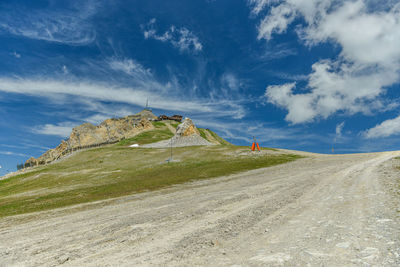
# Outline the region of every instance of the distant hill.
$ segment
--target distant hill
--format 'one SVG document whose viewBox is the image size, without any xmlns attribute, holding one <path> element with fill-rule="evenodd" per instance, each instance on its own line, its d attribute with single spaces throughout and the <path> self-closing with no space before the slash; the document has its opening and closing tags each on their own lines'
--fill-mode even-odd
<svg viewBox="0 0 400 267">
<path fill-rule="evenodd" d="M 148 137 L 152 136 L 152 138 L 143 138 L 154 142 L 164 140 L 172 137 L 175 133 L 176 129 L 180 123 L 172 120 L 168 120 L 168 116 L 162 115 L 160 121 L 150 110 L 146 109 L 138 113 L 121 118 L 116 118 L 108 119 L 96 126 L 90 123 L 85 123 L 74 128 L 67 140 L 63 140 L 56 148 L 48 150 L 38 158 L 32 157 L 25 162 L 25 167 L 29 167 L 47 164 L 60 159 L 73 152 L 81 149 L 101 146 L 116 143 L 125 140 L 124 144 L 129 144 L 133 142 L 139 142 L 141 137 Z M 190 125 L 185 127 L 194 127 L 194 130 L 189 134 L 196 134 L 195 138 L 200 138 L 207 141 L 196 143 L 200 144 L 230 144 L 209 129 L 198 129 L 192 124 L 190 119 Z M 162 120 L 162 118 L 167 118 L 167 120 Z"/>
<path fill-rule="evenodd" d="M 91 202 L 96 205 L 95 201 L 104 200 L 167 187 L 191 181 L 212 178 L 289 162 L 300 157 L 273 149 L 262 148 L 260 152 L 250 150 L 250 146 L 244 147 L 229 145 L 203 145 L 169 148 L 145 148 L 145 144 L 152 144 L 175 136 L 173 132 L 178 123 L 171 121 L 152 121 L 152 129 L 142 132 L 131 138 L 124 139 L 116 143 L 88 149 L 82 149 L 49 164 L 41 165 L 18 172 L 0 181 L 0 217 L 52 209 Z M 212 131 L 198 129 L 207 136 L 212 136 Z M 131 144 L 139 144 L 139 147 L 130 147 Z M 208 141 L 215 141 L 218 137 Z"/>
<path fill-rule="evenodd" d="M 27 163 L 35 163 L 34 167 L 27 168 L 4 177 L 0 181 L 0 217 L 52 209 L 114 198 L 151 190 L 155 190 L 191 181 L 228 175 L 248 170 L 267 167 L 295 160 L 301 157 L 287 152 L 262 147 L 261 151 L 251 151 L 250 146 L 242 147 L 230 144 L 211 130 L 198 128 L 188 117 L 181 122 L 181 116 L 162 116 L 160 121 L 150 110 L 145 110 L 140 113 L 122 118 L 106 120 L 97 126 L 86 123 L 74 128 L 68 140 L 62 142 L 57 148 L 49 150 L 37 159 L 30 159 Z"/>
</svg>

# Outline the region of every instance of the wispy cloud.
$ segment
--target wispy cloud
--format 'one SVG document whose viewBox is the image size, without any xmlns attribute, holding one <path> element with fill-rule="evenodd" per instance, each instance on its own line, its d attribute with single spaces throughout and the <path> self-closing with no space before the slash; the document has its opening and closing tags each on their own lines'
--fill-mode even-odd
<svg viewBox="0 0 400 267">
<path fill-rule="evenodd" d="M 284 58 L 290 56 L 297 55 L 297 51 L 296 50 L 292 48 L 288 48 L 283 46 L 278 46 L 273 49 L 266 51 L 260 58 L 260 59 L 265 61 L 267 60 L 271 60 Z"/>
<path fill-rule="evenodd" d="M 252 13 L 256 15 L 260 13 L 265 7 L 269 5 L 281 1 L 279 0 L 248 0 L 248 2 L 252 9 Z"/>
<path fill-rule="evenodd" d="M 212 104 L 203 103 L 199 101 L 181 100 L 170 97 L 162 96 L 155 92 L 153 88 L 149 88 L 144 84 L 138 84 L 137 87 L 120 87 L 110 84 L 96 83 L 92 81 L 83 82 L 76 82 L 55 80 L 39 79 L 20 79 L 0 78 L 0 91 L 12 93 L 16 93 L 34 96 L 39 96 L 46 97 L 50 96 L 55 97 L 65 95 L 84 97 L 100 101 L 110 101 L 122 103 L 126 103 L 141 106 L 144 104 L 149 97 L 152 101 L 152 107 L 167 110 L 194 111 L 209 112 L 213 111 Z"/>
<path fill-rule="evenodd" d="M 224 73 L 221 77 L 221 83 L 223 87 L 227 88 L 230 93 L 232 93 L 232 91 L 237 92 L 242 86 L 243 88 L 243 84 L 234 74 L 227 72 L 228 73 Z"/>
<path fill-rule="evenodd" d="M 90 22 L 90 18 L 95 12 L 97 5 L 94 1 L 84 1 L 75 3 L 69 10 L 58 10 L 58 11 L 43 9 L 29 9 L 19 6 L 9 5 L 0 12 L 0 34 L 6 33 L 24 37 L 34 39 L 67 44 L 72 45 L 83 45 L 88 44 L 94 41 L 96 37 L 96 33 Z"/>
<path fill-rule="evenodd" d="M 69 121 L 65 121 L 53 124 L 49 124 L 39 125 L 28 129 L 32 132 L 37 134 L 58 136 L 64 138 L 69 136 L 73 128 L 83 123 L 90 123 L 95 125 L 99 124 L 105 120 L 111 118 L 123 117 L 132 114 L 132 108 L 130 108 L 120 104 L 106 105 L 99 102 L 88 99 L 82 99 L 81 101 L 82 109 L 90 112 L 92 115 L 85 117 L 80 114 L 78 115 L 64 112 L 64 113 L 61 117 L 65 119 L 69 119 Z"/>
<path fill-rule="evenodd" d="M 337 144 L 335 143 L 342 138 L 342 133 L 345 123 L 344 121 L 336 125 L 335 132 L 335 136 L 333 142 L 333 144 Z"/>
<path fill-rule="evenodd" d="M 11 54 L 14 56 L 14 57 L 18 59 L 21 58 L 21 54 L 20 54 L 15 51 Z"/>
<path fill-rule="evenodd" d="M 4 147 L 13 149 L 17 149 L 26 150 L 26 148 L 34 148 L 43 150 L 47 150 L 50 148 L 37 144 L 32 144 L 27 142 L 23 140 L 21 140 L 20 145 L 1 144 L 0 143 L 0 147 Z"/>
<path fill-rule="evenodd" d="M 318 139 L 323 142 L 328 143 L 331 141 L 327 138 L 307 133 L 302 129 L 290 127 L 281 127 L 262 122 L 253 121 L 249 122 L 243 121 L 237 122 L 218 119 L 211 117 L 206 117 L 200 118 L 194 117 L 193 120 L 195 124 L 201 127 L 212 129 L 216 131 L 224 138 L 237 142 L 246 143 L 251 144 L 253 135 L 264 146 L 272 146 L 277 145 L 281 147 L 287 145 L 287 147 L 298 147 L 312 140 L 314 141 Z"/>
<path fill-rule="evenodd" d="M 33 128 L 32 131 L 33 132 L 37 134 L 49 135 L 53 135 L 58 136 L 64 138 L 69 136 L 73 127 L 77 126 L 77 123 L 69 122 L 63 122 L 65 123 L 60 123 L 55 125 L 53 124 L 46 124 L 42 126 L 38 126 Z"/>
<path fill-rule="evenodd" d="M 110 68 L 116 71 L 121 71 L 128 75 L 135 77 L 139 77 L 137 76 L 144 77 L 152 75 L 149 69 L 145 69 L 141 64 L 131 59 L 119 59 L 114 58 L 107 60 L 107 61 Z"/>
<path fill-rule="evenodd" d="M 30 156 L 22 153 L 21 153 L 9 151 L 0 151 L 0 152 L 1 155 L 14 156 L 24 157 L 25 158 Z"/>
<path fill-rule="evenodd" d="M 307 81 L 308 79 L 308 75 L 304 74 L 295 74 L 291 73 L 268 70 L 267 73 L 272 75 L 281 79 L 298 82 L 296 81 Z"/>
<path fill-rule="evenodd" d="M 21 94 L 38 97 L 45 97 L 56 102 L 60 98 L 66 102 L 65 96 L 75 97 L 70 101 L 80 102 L 85 99 L 97 102 L 109 102 L 127 104 L 138 106 L 143 106 L 147 99 L 150 99 L 152 107 L 157 109 L 179 111 L 193 113 L 212 113 L 216 116 L 224 116 L 243 117 L 244 110 L 240 102 L 232 100 L 214 100 L 199 98 L 187 99 L 178 95 L 168 93 L 168 91 L 173 92 L 185 91 L 176 83 L 161 84 L 152 79 L 146 79 L 142 77 L 144 79 L 136 81 L 136 85 L 123 87 L 117 85 L 91 81 L 81 81 L 81 82 L 41 79 L 26 79 L 0 78 L 0 91 Z"/>
<path fill-rule="evenodd" d="M 142 26 L 143 32 L 145 39 L 154 39 L 163 42 L 169 42 L 175 47 L 182 51 L 187 51 L 198 52 L 202 50 L 203 46 L 196 35 L 185 27 L 179 28 L 173 25 L 166 31 L 162 34 L 158 34 L 158 31 L 156 27 L 156 19 L 152 18 L 147 24 Z"/>
<path fill-rule="evenodd" d="M 336 135 L 336 138 L 340 138 L 342 135 L 342 131 L 344 127 L 345 123 L 346 122 L 342 122 L 338 124 L 337 123 L 335 131 Z"/>
<path fill-rule="evenodd" d="M 93 124 L 97 124 L 111 117 L 122 117 L 133 113 L 145 104 L 148 98 L 152 109 L 177 112 L 193 116 L 207 116 L 211 114 L 216 118 L 226 117 L 232 119 L 240 119 L 246 115 L 245 105 L 248 100 L 240 97 L 239 89 L 243 86 L 241 80 L 231 73 L 226 73 L 220 76 L 217 85 L 211 89 L 225 94 L 215 93 L 215 97 L 188 92 L 187 85 L 182 85 L 172 72 L 168 80 L 159 81 L 150 69 L 144 66 L 134 59 L 114 56 L 100 61 L 87 60 L 87 67 L 96 73 L 101 73 L 100 79 L 83 79 L 71 73 L 66 66 L 62 65 L 63 75 L 56 78 L 50 78 L 46 75 L 39 75 L 32 77 L 0 77 L 0 92 L 4 92 L 48 99 L 52 106 L 61 106 L 57 111 L 61 121 L 51 124 L 47 123 L 33 127 L 27 130 L 38 134 L 59 136 L 63 138 L 69 135 L 72 128 L 84 122 L 89 122 Z M 62 107 L 74 105 L 79 112 Z"/>
<path fill-rule="evenodd" d="M 68 70 L 67 66 L 63 65 L 62 67 L 62 71 L 64 74 L 68 74 L 69 72 L 69 68 Z"/>
</svg>

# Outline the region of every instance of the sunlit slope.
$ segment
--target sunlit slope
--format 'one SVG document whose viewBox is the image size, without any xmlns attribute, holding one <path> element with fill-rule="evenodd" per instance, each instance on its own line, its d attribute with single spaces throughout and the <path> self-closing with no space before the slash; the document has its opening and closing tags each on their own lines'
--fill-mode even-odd
<svg viewBox="0 0 400 267">
<path fill-rule="evenodd" d="M 230 145 L 219 145 L 173 148 L 173 161 L 168 163 L 166 160 L 170 158 L 171 149 L 158 149 L 130 148 L 129 144 L 135 143 L 144 144 L 171 138 L 173 129 L 169 129 L 164 123 L 159 123 L 156 129 L 141 134 L 133 138 L 125 140 L 113 145 L 80 151 L 58 162 L 43 166 L 37 167 L 33 171 L 0 181 L 0 217 L 55 208 L 59 207 L 128 195 L 149 190 L 154 190 L 173 185 L 195 180 L 210 178 L 283 163 L 297 159 L 299 156 L 288 154 L 282 154 L 270 149 L 265 149 L 261 152 L 250 153 L 248 147 L 241 147 Z"/>
</svg>

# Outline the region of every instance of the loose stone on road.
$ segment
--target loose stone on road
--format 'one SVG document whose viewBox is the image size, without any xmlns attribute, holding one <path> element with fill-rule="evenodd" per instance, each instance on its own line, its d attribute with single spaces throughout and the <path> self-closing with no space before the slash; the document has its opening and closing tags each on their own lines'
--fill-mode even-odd
<svg viewBox="0 0 400 267">
<path fill-rule="evenodd" d="M 230 176 L 185 184 L 158 191 L 134 195 L 111 201 L 102 201 L 85 209 L 83 204 L 78 212 L 75 207 L 0 219 L 0 266 L 16 265 L 21 266 L 56 266 L 62 264 L 66 266 L 149 265 L 187 266 L 191 265 L 212 266 L 400 266 L 399 187 L 399 172 L 394 167 L 400 164 L 394 157 L 399 156 L 398 152 L 345 155 L 310 155 L 306 158 L 286 164 Z"/>
</svg>

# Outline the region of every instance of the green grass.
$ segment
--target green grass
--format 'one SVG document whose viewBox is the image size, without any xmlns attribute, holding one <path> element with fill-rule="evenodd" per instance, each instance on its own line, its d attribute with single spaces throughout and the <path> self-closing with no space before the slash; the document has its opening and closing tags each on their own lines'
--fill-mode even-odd
<svg viewBox="0 0 400 267">
<path fill-rule="evenodd" d="M 199 132 L 200 132 L 200 136 L 206 140 L 209 141 L 211 140 L 208 140 L 208 139 L 205 132 L 207 130 L 200 128 L 198 128 Z"/>
<path fill-rule="evenodd" d="M 232 144 L 222 138 L 214 132 L 208 129 L 207 129 L 212 136 L 219 142 L 223 145 L 232 145 Z"/>
<path fill-rule="evenodd" d="M 127 146 L 133 144 L 137 144 L 141 145 L 156 142 L 163 140 L 170 139 L 173 135 L 170 130 L 166 128 L 167 129 L 163 129 L 149 130 L 151 131 L 144 132 L 134 137 L 126 139 L 120 141 L 117 145 L 122 146 Z"/>
<path fill-rule="evenodd" d="M 400 160 L 400 157 L 396 157 L 393 159 Z M 394 167 L 399 170 L 400 170 L 400 166 L 396 166 L 398 167 Z"/>
<path fill-rule="evenodd" d="M 152 121 L 153 126 L 157 128 L 162 128 L 166 126 L 165 123 L 158 121 Z"/>
<path fill-rule="evenodd" d="M 176 129 L 180 123 L 178 122 L 176 123 L 170 123 L 171 127 L 172 126 Z"/>
<path fill-rule="evenodd" d="M 245 156 L 238 156 L 249 148 L 230 146 L 191 147 L 174 148 L 174 158 L 176 162 L 166 163 L 170 153 L 168 149 L 156 149 L 130 148 L 116 144 L 108 146 L 82 151 L 57 163 L 39 167 L 34 171 L 0 181 L 0 217 L 52 209 L 77 204 L 123 196 L 145 191 L 158 189 L 190 181 L 211 178 L 284 163 L 298 159 L 299 156 L 287 154 L 267 155 L 252 154 Z M 151 137 L 142 136 L 142 140 L 147 140 Z"/>
</svg>

